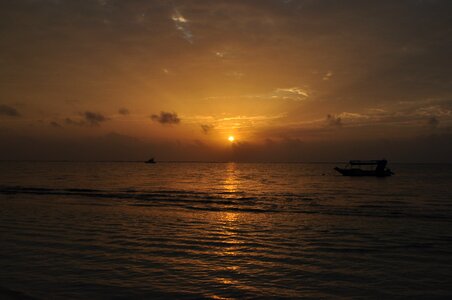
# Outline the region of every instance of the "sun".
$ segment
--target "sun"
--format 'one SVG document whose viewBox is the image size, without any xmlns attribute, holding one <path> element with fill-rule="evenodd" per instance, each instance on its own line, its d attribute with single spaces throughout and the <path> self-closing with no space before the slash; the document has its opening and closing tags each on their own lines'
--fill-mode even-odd
<svg viewBox="0 0 452 300">
<path fill-rule="evenodd" d="M 228 139 L 230 142 L 234 142 L 235 139 L 234 136 L 233 137 L 232 135 L 228 137 Z"/>
</svg>

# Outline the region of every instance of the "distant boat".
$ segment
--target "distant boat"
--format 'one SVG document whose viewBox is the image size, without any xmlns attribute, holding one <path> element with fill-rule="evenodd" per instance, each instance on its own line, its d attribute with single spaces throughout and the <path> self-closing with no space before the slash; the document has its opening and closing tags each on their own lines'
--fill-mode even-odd
<svg viewBox="0 0 452 300">
<path fill-rule="evenodd" d="M 384 160 L 350 160 L 346 167 L 344 168 L 335 167 L 334 169 L 338 172 L 345 176 L 369 176 L 384 177 L 394 175 L 394 173 L 388 168 L 386 168 L 387 160 L 383 159 Z M 373 169 L 366 168 L 368 169 L 362 169 L 361 166 L 368 166 Z"/>
<path fill-rule="evenodd" d="M 154 164 L 157 162 L 153 159 L 155 158 L 151 158 L 148 160 L 144 162 L 150 164 Z"/>
</svg>

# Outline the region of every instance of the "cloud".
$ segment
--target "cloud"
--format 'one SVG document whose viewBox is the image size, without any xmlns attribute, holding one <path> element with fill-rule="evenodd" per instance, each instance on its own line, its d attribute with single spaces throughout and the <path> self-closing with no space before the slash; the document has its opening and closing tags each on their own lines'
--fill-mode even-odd
<svg viewBox="0 0 452 300">
<path fill-rule="evenodd" d="M 368 119 L 369 117 L 370 116 L 361 113 L 351 112 L 343 112 L 339 114 L 339 117 L 347 119 Z"/>
<path fill-rule="evenodd" d="M 213 130 L 215 126 L 211 124 L 201 124 L 200 126 L 202 131 L 204 134 L 208 134 Z"/>
<path fill-rule="evenodd" d="M 431 105 L 423 106 L 416 109 L 415 113 L 419 114 L 417 115 L 429 116 L 433 115 L 438 116 L 452 116 L 452 111 L 450 101 L 449 103 L 445 102 L 446 103 L 431 103 Z"/>
<path fill-rule="evenodd" d="M 80 113 L 83 119 L 79 120 L 74 120 L 70 118 L 66 118 L 65 121 L 66 125 L 84 126 L 98 127 L 101 123 L 110 120 L 102 114 L 97 112 L 85 111 L 84 113 Z"/>
<path fill-rule="evenodd" d="M 59 123 L 55 121 L 52 121 L 49 123 L 51 127 L 56 128 L 62 128 L 62 127 Z"/>
<path fill-rule="evenodd" d="M 118 111 L 118 113 L 124 116 L 129 115 L 130 113 L 130 111 L 126 108 L 120 108 Z"/>
<path fill-rule="evenodd" d="M 100 123 L 107 121 L 109 119 L 100 113 L 88 111 L 87 111 L 83 113 L 84 120 L 91 126 L 100 126 Z"/>
<path fill-rule="evenodd" d="M 333 76 L 333 72 L 332 71 L 328 71 L 323 77 L 322 80 L 327 81 Z"/>
<path fill-rule="evenodd" d="M 342 121 L 341 117 L 337 117 L 330 114 L 328 114 L 326 118 L 326 119 L 328 126 L 337 127 L 341 127 L 342 125 Z"/>
<path fill-rule="evenodd" d="M 257 94 L 245 94 L 233 97 L 229 96 L 211 96 L 204 98 L 207 100 L 226 100 L 239 98 L 244 99 L 260 99 L 265 100 L 272 99 L 281 100 L 302 101 L 310 97 L 309 93 L 305 89 L 298 87 L 292 87 L 288 88 L 278 88 L 270 92 Z M 239 79 L 241 78 L 246 74 L 238 72 L 230 72 L 225 75 Z"/>
<path fill-rule="evenodd" d="M 188 21 L 176 8 L 171 18 L 175 24 L 177 29 L 178 30 L 182 32 L 184 39 L 188 41 L 189 43 L 193 43 L 193 35 L 188 26 Z"/>
<path fill-rule="evenodd" d="M 214 54 L 218 57 L 220 58 L 224 58 L 226 54 L 226 52 L 222 51 L 215 51 Z"/>
<path fill-rule="evenodd" d="M 154 121 L 164 125 L 179 124 L 181 120 L 180 119 L 177 114 L 173 112 L 174 113 L 162 111 L 161 110 L 160 115 L 153 114 L 150 118 Z"/>
<path fill-rule="evenodd" d="M 272 98 L 278 98 L 286 100 L 294 100 L 299 101 L 304 100 L 309 97 L 309 96 L 308 92 L 303 89 L 299 87 L 292 87 L 290 88 L 280 88 L 276 89 L 273 93 Z"/>
<path fill-rule="evenodd" d="M 0 104 L 0 115 L 12 117 L 19 117 L 20 115 L 20 113 L 13 107 L 6 105 Z"/>
</svg>

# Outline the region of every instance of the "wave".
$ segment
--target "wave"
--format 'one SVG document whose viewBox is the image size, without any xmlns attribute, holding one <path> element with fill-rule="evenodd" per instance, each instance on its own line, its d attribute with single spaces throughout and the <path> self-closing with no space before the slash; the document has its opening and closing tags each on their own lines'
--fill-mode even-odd
<svg viewBox="0 0 452 300">
<path fill-rule="evenodd" d="M 14 186 L 0 186 L 0 194 L 10 195 L 21 194 L 59 196 L 69 196 L 99 198 L 146 201 L 149 204 L 142 204 L 136 203 L 131 205 L 142 205 L 140 206 L 153 205 L 148 202 L 157 203 L 164 201 L 170 201 L 174 204 L 181 203 L 214 204 L 229 205 L 249 205 L 251 204 L 256 205 L 260 198 L 248 195 L 243 192 L 222 191 L 214 193 L 210 193 L 198 191 L 174 190 L 158 190 L 154 191 L 127 189 L 119 190 L 109 190 L 78 188 L 66 188 L 62 189 L 54 188 Z"/>
<path fill-rule="evenodd" d="M 31 195 L 44 196 L 79 197 L 86 198 L 119 200 L 127 201 L 126 205 L 138 207 L 176 207 L 189 210 L 220 212 L 273 213 L 318 214 L 327 215 L 384 218 L 414 218 L 449 222 L 450 218 L 447 214 L 433 207 L 423 211 L 412 210 L 402 202 L 395 204 L 390 201 L 377 204 L 371 203 L 350 203 L 346 206 L 338 204 L 328 196 L 323 198 L 321 194 L 297 193 L 277 193 L 249 194 L 242 191 L 225 191 L 211 192 L 180 190 L 157 190 L 153 191 L 129 189 L 107 190 L 83 188 L 60 188 L 9 186 L 0 186 L 0 194 L 7 195 L 26 194 Z M 90 202 L 89 205 L 101 205 L 114 204 L 114 202 Z"/>
</svg>

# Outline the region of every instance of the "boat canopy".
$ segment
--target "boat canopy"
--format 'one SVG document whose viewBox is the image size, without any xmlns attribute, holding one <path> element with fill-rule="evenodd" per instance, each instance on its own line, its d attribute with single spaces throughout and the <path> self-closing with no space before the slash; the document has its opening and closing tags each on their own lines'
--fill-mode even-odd
<svg viewBox="0 0 452 300">
<path fill-rule="evenodd" d="M 381 165 L 385 166 L 387 164 L 387 160 L 350 160 L 349 163 L 351 165 Z"/>
</svg>

